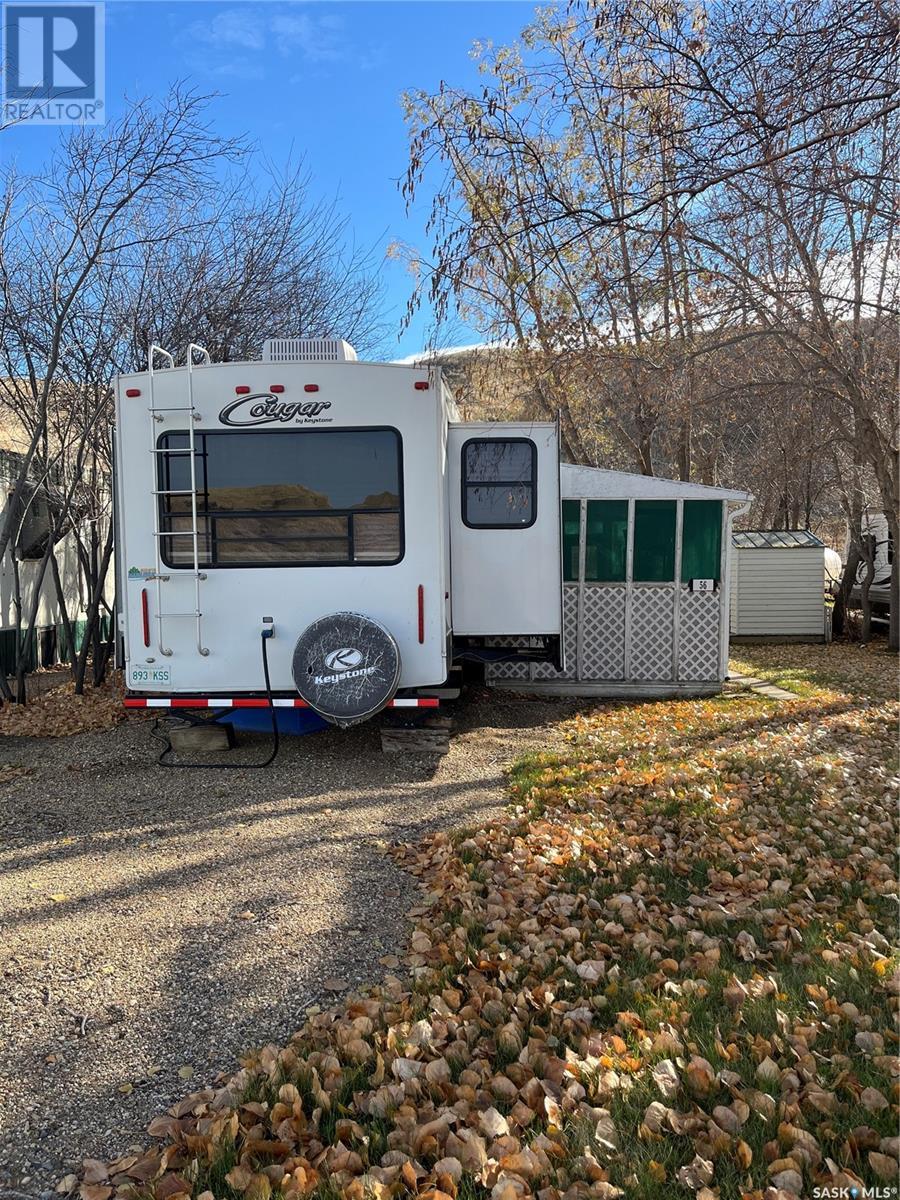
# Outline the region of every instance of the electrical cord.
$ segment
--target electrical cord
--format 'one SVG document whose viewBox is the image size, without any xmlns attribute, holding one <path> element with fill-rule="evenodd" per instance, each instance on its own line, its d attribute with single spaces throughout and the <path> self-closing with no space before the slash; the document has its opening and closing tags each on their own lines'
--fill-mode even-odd
<svg viewBox="0 0 900 1200">
<path fill-rule="evenodd" d="M 279 752 L 280 742 L 276 710 L 271 685 L 267 649 L 267 643 L 272 635 L 271 630 L 264 630 L 261 636 L 261 646 L 264 680 L 271 718 L 273 743 L 271 752 L 265 760 L 257 763 L 181 763 L 171 761 L 169 756 L 173 753 L 170 737 L 163 730 L 163 722 L 172 718 L 157 718 L 150 731 L 152 737 L 163 744 L 164 748 L 158 757 L 158 764 L 167 767 L 182 769 L 261 769 L 269 766 L 275 759 Z M 197 724 L 205 723 L 195 719 L 192 723 Z"/>
</svg>

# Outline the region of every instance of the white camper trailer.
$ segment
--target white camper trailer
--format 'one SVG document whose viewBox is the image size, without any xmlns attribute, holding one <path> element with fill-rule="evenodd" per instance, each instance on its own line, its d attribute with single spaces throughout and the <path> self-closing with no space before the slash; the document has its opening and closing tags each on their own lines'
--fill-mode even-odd
<svg viewBox="0 0 900 1200">
<path fill-rule="evenodd" d="M 890 531 L 886 513 L 867 508 L 862 515 L 861 530 L 862 539 L 871 551 L 874 571 L 868 594 L 875 615 L 872 619 L 887 623 L 890 611 L 890 588 L 894 554 L 893 538 Z M 867 564 L 864 560 L 858 565 L 856 581 L 851 590 L 850 599 L 853 605 L 861 605 L 862 584 L 867 572 Z M 846 553 L 850 553 L 848 544 Z"/>
<path fill-rule="evenodd" d="M 116 508 L 122 653 L 129 705 L 166 708 L 309 707 L 337 725 L 353 724 L 388 706 L 433 704 L 424 693 L 443 684 L 454 659 L 532 659 L 562 665 L 558 428 L 551 423 L 462 424 L 438 368 L 358 362 L 351 346 L 336 340 L 280 339 L 267 341 L 261 361 L 214 364 L 200 347 L 189 346 L 184 366 L 154 346 L 147 372 L 119 377 L 116 390 Z M 522 563 L 540 564 L 523 588 Z"/>
</svg>

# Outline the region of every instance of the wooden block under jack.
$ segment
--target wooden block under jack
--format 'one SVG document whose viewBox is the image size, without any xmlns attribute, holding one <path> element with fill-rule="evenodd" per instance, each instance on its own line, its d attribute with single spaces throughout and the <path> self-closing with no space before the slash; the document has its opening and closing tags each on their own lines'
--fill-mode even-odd
<svg viewBox="0 0 900 1200">
<path fill-rule="evenodd" d="M 173 751 L 177 753 L 202 752 L 220 752 L 232 749 L 235 743 L 233 726 L 229 723 L 210 722 L 198 725 L 187 725 L 170 729 L 168 734 Z"/>
<path fill-rule="evenodd" d="M 455 725 L 455 718 L 449 715 L 443 714 L 435 714 L 426 717 L 421 724 L 425 727 L 432 729 L 441 729 L 449 731 L 453 729 Z"/>
<path fill-rule="evenodd" d="M 383 753 L 423 753 L 443 755 L 449 752 L 449 734 L 447 730 L 420 727 L 406 728 L 383 727 L 380 732 Z"/>
</svg>

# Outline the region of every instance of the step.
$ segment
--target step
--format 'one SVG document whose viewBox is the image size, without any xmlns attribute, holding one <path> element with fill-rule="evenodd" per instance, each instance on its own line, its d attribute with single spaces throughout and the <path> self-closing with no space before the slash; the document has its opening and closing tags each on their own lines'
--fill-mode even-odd
<svg viewBox="0 0 900 1200">
<path fill-rule="evenodd" d="M 234 745 L 233 725 L 225 722 L 217 722 L 199 725 L 188 725 L 167 730 L 172 750 L 178 753 L 195 751 L 204 752 L 222 752 L 230 750 Z"/>
<path fill-rule="evenodd" d="M 449 732 L 454 729 L 456 722 L 454 717 L 446 714 L 438 714 L 425 717 L 420 726 L 430 729 L 443 730 Z"/>
<path fill-rule="evenodd" d="M 407 753 L 411 754 L 422 753 L 443 755 L 449 752 L 449 732 L 445 730 L 426 728 L 397 728 L 383 727 L 381 731 L 381 744 L 383 753 Z"/>
</svg>

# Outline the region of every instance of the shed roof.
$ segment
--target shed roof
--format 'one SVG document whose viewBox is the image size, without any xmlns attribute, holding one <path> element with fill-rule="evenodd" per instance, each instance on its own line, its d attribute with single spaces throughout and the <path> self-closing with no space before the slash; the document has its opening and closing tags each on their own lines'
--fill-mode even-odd
<svg viewBox="0 0 900 1200">
<path fill-rule="evenodd" d="M 564 463 L 561 466 L 561 496 L 566 499 L 595 498 L 624 499 L 692 499 L 749 501 L 753 497 L 747 492 L 665 479 L 633 473 L 629 473 Z"/>
<path fill-rule="evenodd" d="M 824 543 L 808 530 L 742 530 L 731 533 L 734 547 L 742 549 L 772 549 L 824 548 Z"/>
</svg>

